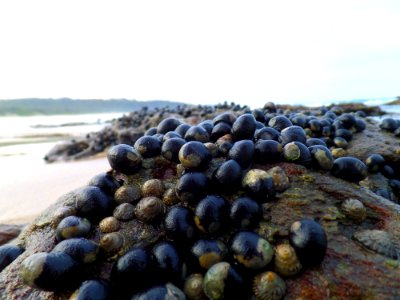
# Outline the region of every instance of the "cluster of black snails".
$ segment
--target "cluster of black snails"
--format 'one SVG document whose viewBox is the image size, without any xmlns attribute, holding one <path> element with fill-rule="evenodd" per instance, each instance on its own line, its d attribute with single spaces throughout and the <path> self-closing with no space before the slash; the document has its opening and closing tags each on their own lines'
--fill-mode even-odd
<svg viewBox="0 0 400 300">
<path fill-rule="evenodd" d="M 381 129 L 392 133 L 397 137 L 400 137 L 400 120 L 395 119 L 391 118 L 386 118 L 381 121 L 380 126 Z"/>
<path fill-rule="evenodd" d="M 295 276 L 307 267 L 318 266 L 323 261 L 327 247 L 327 237 L 322 227 L 315 220 L 303 219 L 293 223 L 290 228 L 289 240 L 278 245 L 272 245 L 256 232 L 263 215 L 262 204 L 273 200 L 277 190 L 276 183 L 267 172 L 254 166 L 286 161 L 331 172 L 335 176 L 349 181 L 358 182 L 366 177 L 368 172 L 383 171 L 385 164 L 384 158 L 377 154 L 369 157 L 365 163 L 354 157 L 334 157 L 328 147 L 346 148 L 354 134 L 366 128 L 362 112 L 338 114 L 331 110 L 322 109 L 313 115 L 302 113 L 280 114 L 273 103 L 267 103 L 264 107 L 238 116 L 233 112 L 226 112 L 196 125 L 186 124 L 175 118 L 166 118 L 131 145 L 122 144 L 113 146 L 107 154 L 113 172 L 98 175 L 76 193 L 73 207 L 64 207 L 60 213 L 56 231 L 57 244 L 51 252 L 34 253 L 23 261 L 20 274 L 24 283 L 35 288 L 59 292 L 76 289 L 70 299 L 245 299 L 253 296 L 257 299 L 282 299 L 286 291 L 285 281 L 280 277 Z M 155 178 L 147 180 L 141 188 L 118 179 L 115 174 L 133 175 L 139 172 L 147 160 L 158 156 L 174 164 L 178 175 L 175 186 L 165 189 L 163 182 Z M 124 239 L 118 232 L 121 223 L 134 219 L 153 225 L 166 232 L 164 238 L 147 247 L 134 246 L 115 256 L 123 247 Z M 114 255 L 114 263 L 108 278 L 85 278 L 85 266 Z M 14 246 L 2 246 L 0 250 L 0 270 L 24 251 Z M 102 234 L 99 244 L 86 238 L 97 223 Z"/>
</svg>

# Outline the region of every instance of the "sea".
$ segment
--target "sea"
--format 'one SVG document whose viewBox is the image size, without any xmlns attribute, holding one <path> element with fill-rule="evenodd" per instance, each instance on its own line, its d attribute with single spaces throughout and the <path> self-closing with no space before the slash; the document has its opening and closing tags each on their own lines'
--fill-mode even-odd
<svg viewBox="0 0 400 300">
<path fill-rule="evenodd" d="M 108 113 L 103 114 L 89 114 L 67 115 L 36 116 L 0 116 L 0 158 L 18 156 L 28 156 L 33 159 L 38 158 L 42 159 L 45 154 L 56 144 L 72 138 L 86 135 L 87 133 L 99 131 L 105 126 L 109 125 L 113 119 L 121 117 L 123 113 Z"/>
</svg>

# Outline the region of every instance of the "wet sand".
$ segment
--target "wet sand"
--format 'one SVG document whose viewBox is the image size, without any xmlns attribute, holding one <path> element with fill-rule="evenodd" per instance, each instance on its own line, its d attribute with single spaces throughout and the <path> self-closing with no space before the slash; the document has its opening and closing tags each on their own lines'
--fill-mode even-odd
<svg viewBox="0 0 400 300">
<path fill-rule="evenodd" d="M 99 173 L 107 171 L 110 168 L 106 157 L 89 159 L 84 161 L 47 164 L 43 161 L 39 155 L 25 155 L 21 153 L 23 155 L 7 156 L 0 156 L 0 224 L 24 224 L 31 221 L 46 208 L 57 200 L 62 195 L 74 189 L 84 185 L 94 176 Z"/>
</svg>

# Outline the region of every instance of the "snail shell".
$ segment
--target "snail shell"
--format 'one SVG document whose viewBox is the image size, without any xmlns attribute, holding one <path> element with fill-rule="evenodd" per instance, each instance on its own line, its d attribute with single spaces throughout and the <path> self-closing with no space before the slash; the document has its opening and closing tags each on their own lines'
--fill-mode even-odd
<svg viewBox="0 0 400 300">
<path fill-rule="evenodd" d="M 235 142 L 232 147 L 229 151 L 228 154 L 227 159 L 232 159 L 236 161 L 240 166 L 243 170 L 244 169 L 248 168 L 251 164 L 253 159 L 254 153 L 254 144 L 252 140 L 241 140 L 236 142 Z"/>
<path fill-rule="evenodd" d="M 168 117 L 170 118 L 166 118 L 159 123 L 157 127 L 157 133 L 158 133 L 164 134 L 170 131 L 174 131 L 178 126 L 182 124 L 182 122 L 177 119 L 173 117 Z"/>
<path fill-rule="evenodd" d="M 138 289 L 142 289 L 152 284 L 152 278 L 154 277 L 152 273 L 152 261 L 150 252 L 143 248 L 135 247 L 117 259 L 112 268 L 111 275 L 111 281 L 115 284 L 116 288 L 115 290 L 121 295 L 128 294 L 130 295 Z M 131 285 L 133 281 L 135 284 Z"/>
<path fill-rule="evenodd" d="M 275 189 L 272 177 L 265 171 L 260 169 L 250 169 L 244 176 L 242 180 L 242 186 L 248 194 L 256 199 L 260 202 L 265 202 L 269 199 L 273 198 L 275 195 Z"/>
<path fill-rule="evenodd" d="M 302 266 L 299 260 L 293 247 L 288 244 L 281 244 L 276 246 L 275 251 L 275 256 L 274 260 L 277 273 L 283 276 L 291 276 L 295 275 L 300 272 Z"/>
<path fill-rule="evenodd" d="M 207 298 L 203 290 L 203 275 L 198 273 L 194 273 L 196 274 L 191 274 L 186 280 L 184 286 L 184 292 L 188 300 L 206 300 Z"/>
<path fill-rule="evenodd" d="M 240 183 L 242 176 L 242 170 L 239 164 L 235 160 L 231 159 L 226 161 L 220 166 L 215 170 L 212 176 L 212 183 L 214 187 L 215 187 L 224 194 L 230 194 L 236 191 L 239 186 L 240 188 Z"/>
<path fill-rule="evenodd" d="M 143 197 L 147 197 L 152 196 L 159 198 L 161 198 L 164 192 L 164 186 L 162 181 L 158 179 L 149 179 L 151 180 L 147 180 L 143 185 L 142 189 L 142 193 Z"/>
<path fill-rule="evenodd" d="M 159 299 L 180 300 L 184 300 L 186 299 L 185 295 L 181 289 L 170 283 L 166 283 L 166 284 L 155 286 L 141 293 L 133 295 L 131 299 L 132 300 L 154 299 Z"/>
<path fill-rule="evenodd" d="M 7 244 L 0 246 L 0 272 L 11 263 L 21 254 L 25 251 L 21 248 L 17 246 L 8 244 Z"/>
<path fill-rule="evenodd" d="M 256 300 L 277 300 L 282 299 L 286 292 L 286 287 L 285 283 L 277 274 L 273 272 L 268 271 L 258 275 L 254 278 L 253 285 L 253 290 Z"/>
<path fill-rule="evenodd" d="M 366 209 L 362 202 L 356 199 L 346 199 L 342 204 L 342 209 L 345 215 L 350 218 L 356 221 L 361 222 L 365 220 L 367 213 Z"/>
<path fill-rule="evenodd" d="M 312 266 L 319 265 L 322 261 L 325 255 L 327 248 L 327 239 L 326 234 L 323 228 L 318 223 L 313 220 L 307 219 L 303 219 L 293 223 L 290 229 L 290 234 L 289 239 L 291 244 L 295 250 L 302 265 Z"/>
<path fill-rule="evenodd" d="M 332 175 L 348 181 L 354 182 L 358 182 L 363 179 L 368 175 L 367 170 L 367 166 L 363 162 L 358 159 L 354 157 L 342 157 L 335 160 L 333 166 L 331 170 Z"/>
<path fill-rule="evenodd" d="M 85 264 L 92 263 L 96 261 L 99 249 L 98 245 L 92 241 L 84 238 L 73 238 L 62 241 L 56 245 L 52 251 L 52 253 L 63 253 L 67 254 L 77 262 L 81 264 Z"/>
<path fill-rule="evenodd" d="M 89 181 L 88 185 L 91 186 L 95 186 L 99 188 L 105 193 L 111 196 L 113 196 L 116 190 L 120 187 L 120 183 L 114 177 L 107 173 L 102 173 L 95 176 Z"/>
<path fill-rule="evenodd" d="M 129 203 L 123 203 L 119 205 L 114 209 L 113 216 L 117 219 L 121 221 L 127 221 L 133 219 L 135 215 L 134 210 L 135 212 L 135 206 Z"/>
<path fill-rule="evenodd" d="M 194 215 L 192 211 L 188 208 L 179 206 L 175 206 L 169 210 L 165 217 L 164 222 L 166 232 L 168 236 L 178 242 L 186 243 L 188 242 L 192 242 L 195 236 L 195 232 L 196 226 L 194 222 Z"/>
<path fill-rule="evenodd" d="M 44 290 L 51 291 L 58 291 L 65 290 L 75 284 L 79 277 L 77 273 L 78 269 L 78 263 L 67 254 L 56 252 L 52 253 L 38 252 L 26 258 L 22 263 L 20 269 L 20 275 L 24 283 L 30 286 Z"/>
<path fill-rule="evenodd" d="M 236 140 L 252 139 L 254 135 L 254 133 L 256 129 L 256 121 L 253 115 L 249 114 L 243 114 L 236 119 L 232 126 L 231 132 L 235 139 Z"/>
<path fill-rule="evenodd" d="M 195 259 L 198 263 L 203 269 L 209 269 L 213 265 L 219 262 L 223 261 L 227 253 L 227 249 L 224 243 L 218 240 L 208 240 L 200 239 L 192 247 L 191 251 Z"/>
<path fill-rule="evenodd" d="M 92 299 L 96 298 L 97 299 L 111 299 L 111 289 L 110 285 L 106 282 L 102 280 L 85 280 L 81 285 L 71 296 L 69 300 Z"/>
<path fill-rule="evenodd" d="M 99 224 L 99 228 L 102 233 L 108 233 L 117 231 L 120 227 L 120 224 L 117 218 L 113 217 L 105 217 Z"/>
<path fill-rule="evenodd" d="M 120 144 L 114 146 L 109 149 L 107 157 L 111 167 L 118 172 L 128 175 L 132 175 L 139 171 L 142 165 L 142 157 L 136 149 L 131 146 L 124 144 Z"/>
<path fill-rule="evenodd" d="M 282 145 L 278 142 L 274 140 L 265 140 L 261 139 L 256 142 L 255 146 L 254 155 L 254 161 L 257 163 L 262 164 L 271 163 L 275 163 L 280 162 L 283 151 Z"/>
<path fill-rule="evenodd" d="M 282 115 L 278 115 L 270 119 L 268 123 L 269 126 L 277 130 L 277 131 L 281 131 L 286 128 L 293 125 L 291 121 L 286 117 Z"/>
<path fill-rule="evenodd" d="M 333 166 L 334 159 L 328 148 L 324 146 L 318 145 L 314 145 L 316 146 L 310 146 L 309 148 L 311 155 L 312 162 L 311 162 L 314 167 L 323 169 L 324 170 L 330 170 Z"/>
<path fill-rule="evenodd" d="M 141 199 L 138 203 L 135 209 L 136 218 L 145 223 L 150 223 L 160 218 L 165 212 L 165 206 L 162 200 L 156 197 L 148 197 Z"/>
<path fill-rule="evenodd" d="M 307 139 L 303 128 L 302 127 L 293 125 L 295 126 L 291 126 L 284 128 L 281 132 L 281 136 L 280 138 L 283 145 L 285 145 L 291 142 L 297 141 L 303 144 L 305 144 Z"/>
<path fill-rule="evenodd" d="M 212 157 L 210 150 L 201 142 L 195 141 L 190 141 L 182 146 L 179 151 L 179 160 L 184 168 L 191 169 L 196 169 L 196 168 L 200 169 L 206 167 L 209 162 L 211 161 Z"/>
<path fill-rule="evenodd" d="M 163 202 L 166 206 L 171 206 L 180 202 L 179 198 L 177 197 L 175 188 L 168 188 L 164 193 L 162 198 Z"/>
<path fill-rule="evenodd" d="M 148 158 L 153 157 L 159 154 L 161 150 L 161 143 L 156 137 L 150 136 L 142 136 L 135 142 L 134 147 L 137 152 L 144 158 Z"/>
<path fill-rule="evenodd" d="M 331 153 L 334 158 L 336 159 L 341 157 L 345 157 L 347 155 L 347 151 L 345 149 L 341 148 L 333 148 L 332 150 L 331 148 Z"/>
<path fill-rule="evenodd" d="M 204 277 L 203 285 L 203 289 L 205 293 L 208 298 L 213 300 L 224 299 L 241 299 L 241 292 L 243 292 L 243 279 L 239 273 L 227 262 L 219 262 L 211 267 L 206 273 Z"/>
<path fill-rule="evenodd" d="M 141 190 L 135 186 L 133 185 L 124 185 L 117 190 L 114 195 L 115 202 L 119 204 L 132 202 L 133 203 L 138 201 L 141 197 Z"/>
<path fill-rule="evenodd" d="M 272 259 L 274 254 L 274 250 L 267 240 L 264 239 L 256 233 L 248 231 L 243 231 L 238 233 L 233 237 L 230 248 L 233 258 L 241 265 L 249 269 L 261 269 L 268 265 L 268 264 Z"/>
<path fill-rule="evenodd" d="M 58 241 L 59 240 L 67 239 L 69 238 L 84 237 L 90 232 L 91 226 L 90 222 L 87 219 L 74 216 L 69 216 L 65 218 L 58 224 L 56 231 Z"/>
<path fill-rule="evenodd" d="M 286 161 L 291 162 L 292 162 L 306 166 L 308 166 L 311 162 L 311 154 L 309 149 L 303 144 L 299 142 L 295 141 L 289 143 L 284 146 L 283 151 L 283 155 Z"/>
<path fill-rule="evenodd" d="M 100 248 L 105 252 L 109 254 L 112 254 L 117 252 L 123 247 L 124 243 L 124 239 L 122 235 L 120 233 L 116 232 L 112 232 L 112 233 L 105 234 L 100 240 Z"/>
</svg>

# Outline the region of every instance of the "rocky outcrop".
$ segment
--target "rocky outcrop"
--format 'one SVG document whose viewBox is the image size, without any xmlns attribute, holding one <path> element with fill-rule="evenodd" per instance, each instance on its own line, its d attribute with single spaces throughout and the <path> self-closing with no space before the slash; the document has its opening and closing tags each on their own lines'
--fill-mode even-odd
<svg viewBox="0 0 400 300">
<path fill-rule="evenodd" d="M 133 145 L 137 139 L 143 135 L 145 131 L 152 127 L 156 127 L 163 118 L 170 117 L 175 117 L 189 124 L 193 124 L 202 119 L 212 118 L 218 113 L 225 110 L 230 110 L 239 112 L 243 112 L 246 107 L 242 107 L 233 103 L 229 104 L 225 103 L 217 106 L 203 106 L 183 105 L 173 109 L 167 107 L 153 110 L 150 110 L 146 107 L 128 114 L 116 119 L 112 120 L 110 125 L 97 132 L 88 133 L 84 138 L 76 138 L 56 145 L 45 155 L 44 160 L 49 163 L 57 161 L 62 161 L 77 160 L 89 157 L 105 151 L 108 148 L 113 145 L 123 143 Z"/>
<path fill-rule="evenodd" d="M 276 196 L 263 204 L 263 219 L 255 231 L 274 246 L 289 239 L 289 228 L 295 222 L 304 218 L 316 220 L 323 228 L 327 235 L 328 245 L 325 257 L 319 266 L 303 269 L 301 273 L 289 278 L 284 278 L 287 288 L 285 299 L 397 299 L 400 293 L 400 206 L 394 202 L 373 193 L 376 187 L 390 190 L 389 179 L 379 173 L 371 174 L 359 183 L 351 183 L 331 175 L 329 171 L 316 170 L 300 165 L 276 160 L 276 164 L 253 164 L 250 168 L 266 170 L 257 172 L 273 180 L 277 192 Z M 39 291 L 24 284 L 19 273 L 24 259 L 36 252 L 50 252 L 56 245 L 56 227 L 60 219 L 60 207 L 77 207 L 77 191 L 72 191 L 61 198 L 29 225 L 13 243 L 25 248 L 25 252 L 0 273 L 0 291 L 2 299 L 64 299 L 69 297 L 72 291 L 67 290 L 61 293 Z M 123 247 L 111 255 L 100 255 L 94 263 L 85 268 L 87 277 L 109 279 L 111 269 L 117 258 L 125 253 L 134 246 L 149 246 L 164 238 L 166 234 L 162 222 L 145 224 L 136 219 L 119 222 L 118 234 L 122 235 Z M 165 189 L 164 205 L 176 205 L 178 201 L 173 190 L 183 170 L 182 165 L 178 165 L 160 156 L 155 157 L 143 159 L 139 173 L 128 176 L 111 172 L 114 178 L 131 186 L 135 193 L 143 187 L 144 182 L 150 179 L 160 179 Z M 379 130 L 378 124 L 371 122 L 364 131 L 354 134 L 346 153 L 364 160 L 371 154 L 378 153 L 384 156 L 386 164 L 391 164 L 397 171 L 399 158 L 398 139 L 392 135 Z M 100 231 L 99 226 L 94 225 L 87 238 L 99 243 L 104 234 Z M 224 159 L 215 157 L 209 164 L 204 176 L 212 177 L 212 173 Z M 356 212 L 351 214 L 351 207 L 345 207 L 344 203 L 357 203 L 363 210 L 359 218 Z M 205 116 L 193 114 L 189 119 L 187 115 L 185 121 L 192 124 L 200 120 Z M 226 197 L 227 202 L 231 202 L 245 192 L 242 188 L 234 194 Z M 221 239 L 227 243 L 234 230 L 232 227 Z M 126 202 L 122 196 L 118 203 Z M 398 201 L 399 194 L 393 191 Z M 252 276 L 249 272 L 243 276 Z M 266 267 L 273 270 L 272 265 Z"/>
<path fill-rule="evenodd" d="M 304 217 L 319 220 L 328 235 L 328 250 L 325 258 L 320 266 L 305 270 L 302 274 L 286 279 L 287 289 L 286 299 L 395 299 L 400 293 L 400 261 L 386 256 L 368 248 L 354 239 L 354 235 L 365 230 L 379 230 L 387 233 L 394 245 L 398 248 L 400 239 L 400 206 L 373 193 L 366 188 L 334 177 L 324 171 L 315 171 L 292 163 L 281 163 L 254 167 L 267 169 L 278 166 L 284 170 L 290 181 L 290 187 L 278 195 L 275 200 L 264 204 L 264 218 L 257 232 L 273 244 L 288 237 L 289 228 L 292 223 Z M 0 287 L 3 299 L 61 299 L 69 294 L 62 295 L 33 289 L 23 284 L 19 275 L 20 263 L 32 253 L 51 250 L 56 244 L 54 222 L 54 213 L 60 206 L 71 205 L 74 201 L 74 191 L 60 199 L 23 232 L 15 243 L 25 247 L 25 252 L 0 273 Z M 144 245 L 153 243 L 165 234 L 160 228 L 142 224 L 136 220 L 123 223 L 120 230 L 129 241 L 127 248 L 133 245 Z M 160 178 L 172 183 L 175 179 L 170 163 L 162 159 L 148 159 L 145 164 L 150 167 L 131 177 L 130 180 L 141 183 L 147 178 Z M 350 198 L 357 199 L 363 203 L 367 210 L 366 219 L 359 224 L 346 217 L 341 208 L 342 202 Z M 101 261 L 90 267 L 90 272 L 98 277 L 108 278 L 112 263 L 110 259 Z M 98 243 L 100 234 L 97 228 L 89 237 Z"/>
</svg>

